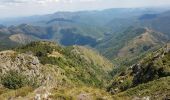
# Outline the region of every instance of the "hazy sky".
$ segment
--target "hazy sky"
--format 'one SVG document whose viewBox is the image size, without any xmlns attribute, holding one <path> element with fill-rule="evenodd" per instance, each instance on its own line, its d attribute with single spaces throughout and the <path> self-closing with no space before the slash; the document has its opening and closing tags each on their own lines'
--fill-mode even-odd
<svg viewBox="0 0 170 100">
<path fill-rule="evenodd" d="M 58 11 L 70 11 L 87 10 L 98 10 L 108 8 L 125 8 L 144 7 L 153 7 L 162 6 L 166 6 L 170 5 L 170 0 L 0 0 L 0 18 L 12 17 L 25 16 L 32 15 L 47 14 L 52 13 Z"/>
</svg>

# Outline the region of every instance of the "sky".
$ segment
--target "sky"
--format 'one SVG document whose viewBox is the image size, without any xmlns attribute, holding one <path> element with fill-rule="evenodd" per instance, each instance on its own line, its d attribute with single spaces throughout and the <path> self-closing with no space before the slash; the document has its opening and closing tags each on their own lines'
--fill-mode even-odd
<svg viewBox="0 0 170 100">
<path fill-rule="evenodd" d="M 110 8 L 129 8 L 148 7 L 152 7 L 169 6 L 170 4 L 170 0 L 0 0 L 0 18 L 4 18 L 17 17 L 25 16 L 40 15 L 53 13 L 59 11 L 74 11 L 91 10 L 98 10 Z"/>
</svg>

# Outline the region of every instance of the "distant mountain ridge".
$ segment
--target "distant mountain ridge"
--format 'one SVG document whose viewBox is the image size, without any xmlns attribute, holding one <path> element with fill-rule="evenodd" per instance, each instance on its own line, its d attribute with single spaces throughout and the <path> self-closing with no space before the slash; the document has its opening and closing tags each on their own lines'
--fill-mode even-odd
<svg viewBox="0 0 170 100">
<path fill-rule="evenodd" d="M 147 28 L 143 28 L 129 27 L 128 29 L 123 32 L 119 34 L 114 36 L 114 35 L 108 38 L 102 42 L 97 45 L 96 48 L 108 58 L 112 59 L 113 60 L 117 60 L 125 63 L 126 61 L 129 62 L 129 60 L 134 60 L 140 58 L 140 55 L 144 54 L 153 50 L 157 49 L 168 42 L 169 40 L 169 36 L 165 34 L 158 32 L 156 32 L 152 30 Z"/>
<path fill-rule="evenodd" d="M 35 16 L 25 18 L 21 18 L 14 20 L 18 23 L 9 20 L 6 24 L 9 22 L 10 26 L 9 27 L 1 26 L 0 31 L 1 33 L 10 34 L 7 39 L 17 44 L 23 41 L 18 42 L 12 38 L 12 41 L 9 37 L 12 35 L 17 36 L 13 34 L 22 34 L 20 40 L 26 39 L 28 36 L 28 40 L 22 42 L 24 43 L 29 42 L 36 40 L 45 40 L 54 41 L 66 46 L 76 45 L 89 46 L 95 48 L 111 60 L 115 59 L 116 57 L 120 57 L 126 55 L 131 56 L 135 55 L 139 53 L 145 53 L 145 51 L 153 50 L 155 45 L 160 46 L 165 43 L 169 40 L 169 30 L 167 26 L 169 25 L 169 19 L 168 21 L 170 15 L 168 11 L 160 8 L 156 9 L 146 8 L 148 9 L 140 8 L 134 9 L 109 9 L 98 11 L 92 11 L 70 12 L 59 12 L 52 14 L 39 16 L 33 17 Z M 154 31 L 149 34 L 142 34 L 145 32 L 134 32 L 137 31 L 141 31 L 146 30 L 143 28 L 148 28 L 148 29 Z M 137 41 L 139 43 L 133 43 Z M 140 45 L 141 47 L 137 46 L 135 45 Z M 128 44 L 123 44 L 126 43 Z"/>
<path fill-rule="evenodd" d="M 33 26 L 28 24 L 21 24 L 23 25 L 16 26 L 4 27 L 0 29 L 1 34 L 0 34 L 3 39 L 3 34 L 6 35 L 6 39 L 7 38 L 15 43 L 24 44 L 28 43 L 32 41 L 42 40 L 46 40 L 59 42 L 63 45 L 91 45 L 91 46 L 96 44 L 97 41 L 98 40 L 90 36 L 88 36 L 82 35 L 76 32 L 79 31 L 75 28 L 66 27 L 64 28 L 56 27 L 50 26 L 52 27 Z"/>
</svg>

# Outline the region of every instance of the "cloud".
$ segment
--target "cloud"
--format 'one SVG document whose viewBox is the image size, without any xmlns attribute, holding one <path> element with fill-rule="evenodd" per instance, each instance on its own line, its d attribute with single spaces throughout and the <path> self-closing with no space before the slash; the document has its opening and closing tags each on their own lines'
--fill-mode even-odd
<svg viewBox="0 0 170 100">
<path fill-rule="evenodd" d="M 99 1 L 103 1 L 101 0 L 0 0 L 0 3 L 7 3 L 5 4 L 11 3 L 9 4 L 14 3 L 44 3 L 57 2 L 71 3 L 74 2 L 90 2 Z"/>
<path fill-rule="evenodd" d="M 59 2 L 61 0 L 0 0 L 0 3 L 7 4 L 13 4 L 20 3 L 18 4 L 23 3 L 25 4 L 30 3 L 42 3 L 55 2 Z"/>
<path fill-rule="evenodd" d="M 170 4 L 170 0 L 0 0 L 0 11 L 1 15 L 0 18 L 13 17 L 23 16 L 27 16 L 41 14 L 46 14 L 53 13 L 59 11 L 73 11 L 90 10 L 100 10 L 110 8 L 127 8 L 146 7 L 150 7 L 165 6 L 169 6 Z"/>
</svg>

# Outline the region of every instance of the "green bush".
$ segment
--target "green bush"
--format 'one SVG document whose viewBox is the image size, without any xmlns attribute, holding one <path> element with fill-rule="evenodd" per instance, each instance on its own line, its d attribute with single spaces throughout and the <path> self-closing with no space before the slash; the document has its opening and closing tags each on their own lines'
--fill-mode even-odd
<svg viewBox="0 0 170 100">
<path fill-rule="evenodd" d="M 27 77 L 26 76 L 21 74 L 22 73 L 18 73 L 17 71 L 10 71 L 2 77 L 2 85 L 4 85 L 4 87 L 11 89 L 17 89 L 25 86 L 28 85 L 29 81 Z"/>
<path fill-rule="evenodd" d="M 132 80 L 128 79 L 126 80 L 121 84 L 120 88 L 122 91 L 126 90 L 132 86 Z"/>
</svg>

